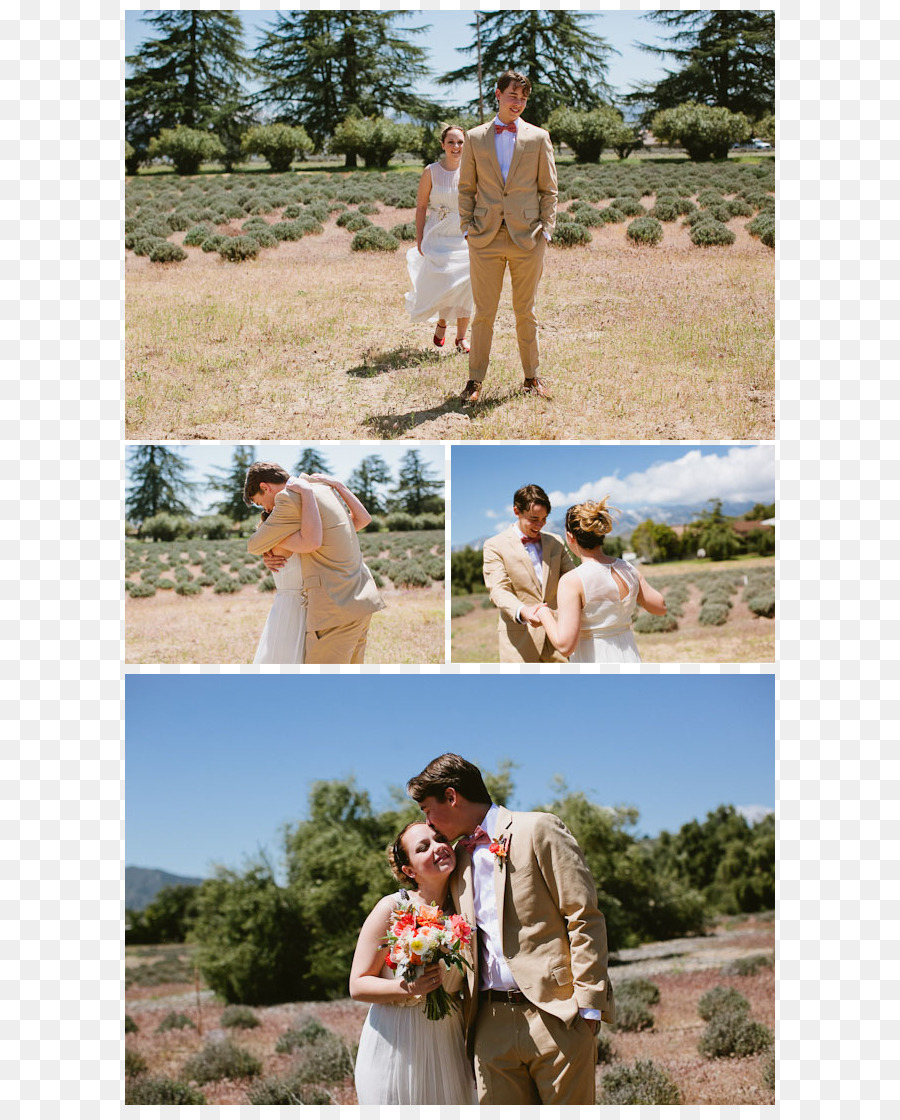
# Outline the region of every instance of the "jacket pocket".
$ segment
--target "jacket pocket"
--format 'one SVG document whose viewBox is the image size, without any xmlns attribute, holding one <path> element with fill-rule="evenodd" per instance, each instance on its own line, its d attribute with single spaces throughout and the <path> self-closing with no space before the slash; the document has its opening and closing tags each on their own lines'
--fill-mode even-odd
<svg viewBox="0 0 900 1120">
<path fill-rule="evenodd" d="M 552 968 L 551 972 L 557 984 L 562 987 L 568 986 L 573 983 L 573 975 L 570 965 L 562 964 Z"/>
</svg>

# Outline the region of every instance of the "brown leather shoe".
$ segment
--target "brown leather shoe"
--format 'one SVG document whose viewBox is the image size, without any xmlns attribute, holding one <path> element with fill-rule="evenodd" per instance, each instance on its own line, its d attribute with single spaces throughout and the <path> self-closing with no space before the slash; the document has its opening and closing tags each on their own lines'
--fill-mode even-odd
<svg viewBox="0 0 900 1120">
<path fill-rule="evenodd" d="M 527 378 L 524 380 L 523 391 L 526 395 L 530 394 L 539 396 L 546 399 L 551 399 L 551 395 L 546 386 L 539 378 Z"/>
<path fill-rule="evenodd" d="M 477 403 L 480 395 L 481 383 L 471 379 L 467 381 L 460 397 L 460 403 L 464 405 Z"/>
</svg>

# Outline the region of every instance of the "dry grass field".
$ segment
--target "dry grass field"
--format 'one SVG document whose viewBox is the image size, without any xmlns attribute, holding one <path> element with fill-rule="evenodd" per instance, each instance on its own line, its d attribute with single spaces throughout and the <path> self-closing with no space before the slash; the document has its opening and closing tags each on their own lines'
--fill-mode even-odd
<svg viewBox="0 0 900 1120">
<path fill-rule="evenodd" d="M 322 234 L 264 250 L 257 260 L 234 264 L 196 248 L 187 248 L 189 260 L 167 265 L 126 253 L 125 351 L 126 431 L 130 439 L 542 439 L 760 439 L 774 436 L 774 252 L 746 233 L 744 217 L 727 223 L 737 236 L 731 247 L 697 248 L 680 223 L 666 223 L 663 241 L 656 247 L 636 247 L 626 237 L 626 223 L 595 228 L 589 246 L 549 249 L 537 302 L 543 375 L 554 393 L 551 401 L 524 398 L 507 280 L 496 325 L 491 365 L 480 405 L 463 410 L 457 399 L 468 374 L 464 357 L 432 347 L 430 326 L 408 323 L 403 298 L 408 286 L 405 255 L 408 243 L 394 253 L 351 252 L 351 235 L 330 220 Z M 386 229 L 413 218 L 413 212 L 382 206 L 372 221 Z M 222 231 L 238 233 L 239 220 Z"/>
<path fill-rule="evenodd" d="M 720 984 L 734 987 L 751 1002 L 750 1016 L 771 1029 L 775 1026 L 775 976 L 772 967 L 763 967 L 753 976 L 723 975 L 721 970 L 728 962 L 755 954 L 775 954 L 774 923 L 769 915 L 720 923 L 708 937 L 663 942 L 620 953 L 610 964 L 612 983 L 638 976 L 652 980 L 660 990 L 660 1001 L 653 1006 L 654 1026 L 638 1033 L 610 1032 L 613 1054 L 611 1062 L 597 1064 L 597 1088 L 612 1065 L 650 1059 L 664 1068 L 681 1090 L 684 1105 L 774 1105 L 774 1093 L 764 1085 L 761 1056 L 710 1059 L 700 1056 L 696 1046 L 705 1026 L 696 1009 L 702 993 Z M 313 1016 L 354 1048 L 368 1008 L 346 999 L 325 1003 L 294 1003 L 254 1009 L 262 1025 L 248 1030 L 223 1030 L 218 1026 L 223 1007 L 208 990 L 195 991 L 192 982 L 133 983 L 136 973 L 180 955 L 189 974 L 190 946 L 126 948 L 126 1010 L 139 1029 L 128 1037 L 128 1046 L 146 1060 L 150 1074 L 178 1078 L 185 1061 L 211 1039 L 228 1037 L 262 1061 L 263 1077 L 283 1075 L 296 1063 L 296 1055 L 275 1053 L 275 1043 L 300 1015 Z M 245 1078 L 214 1081 L 201 1087 L 208 1104 L 243 1104 L 252 1082 Z M 351 1077 L 327 1086 L 334 1104 L 356 1105 L 357 1100 Z M 199 1029 L 187 1027 L 156 1034 L 165 1015 L 173 1010 L 188 1016 Z"/>
<path fill-rule="evenodd" d="M 727 622 L 720 626 L 701 626 L 698 621 L 700 606 L 700 590 L 693 584 L 676 631 L 661 633 L 636 633 L 635 637 L 643 663 L 701 662 L 722 663 L 740 662 L 766 663 L 775 661 L 776 620 L 754 615 L 740 595 L 736 593 Z M 485 593 L 461 597 L 475 604 L 475 610 L 451 619 L 451 661 L 498 663 L 497 612 Z M 662 587 L 669 576 L 701 572 L 726 571 L 730 568 L 774 568 L 774 558 L 741 558 L 718 563 L 689 561 L 644 567 L 643 574 L 652 586 Z"/>
</svg>

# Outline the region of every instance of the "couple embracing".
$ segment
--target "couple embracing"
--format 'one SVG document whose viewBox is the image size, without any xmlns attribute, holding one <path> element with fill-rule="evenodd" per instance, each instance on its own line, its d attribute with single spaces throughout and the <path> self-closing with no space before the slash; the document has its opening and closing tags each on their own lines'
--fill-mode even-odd
<svg viewBox="0 0 900 1120">
<path fill-rule="evenodd" d="M 426 817 L 404 828 L 387 853 L 394 874 L 405 888 L 381 900 L 363 924 L 349 981 L 351 997 L 372 1004 L 362 1031 L 355 1069 L 359 1104 L 545 1104 L 595 1104 L 596 1037 L 601 1021 L 614 1022 L 614 1004 L 608 978 L 605 921 L 597 906 L 596 888 L 579 846 L 560 820 L 551 814 L 511 812 L 493 802 L 477 767 L 454 753 L 436 758 L 406 786 Z M 437 965 L 418 968 L 415 978 L 398 979 L 389 966 L 385 945 L 393 914 L 405 907 L 431 914 L 435 907 L 454 911 L 454 929 L 472 930 L 465 980 Z M 455 1002 L 462 987 L 460 1010 L 443 1018 L 429 1019 L 420 1004 L 441 986 Z"/>
</svg>

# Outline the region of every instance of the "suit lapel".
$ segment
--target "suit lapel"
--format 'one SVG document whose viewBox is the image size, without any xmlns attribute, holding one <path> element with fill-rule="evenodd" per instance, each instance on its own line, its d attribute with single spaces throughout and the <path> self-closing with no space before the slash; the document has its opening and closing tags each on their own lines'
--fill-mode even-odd
<svg viewBox="0 0 900 1120">
<path fill-rule="evenodd" d="M 483 137 L 484 151 L 492 168 L 496 175 L 502 189 L 503 180 L 496 149 L 493 121 L 488 125 Z"/>
<path fill-rule="evenodd" d="M 551 568 L 551 560 L 555 542 L 552 537 L 542 534 L 542 583 L 541 590 L 542 598 L 546 601 Z"/>
<path fill-rule="evenodd" d="M 517 523 L 509 529 L 510 541 L 510 546 L 523 571 L 530 579 L 530 583 L 539 596 L 542 590 L 539 584 L 530 556 L 521 540 L 521 533 Z"/>
<path fill-rule="evenodd" d="M 507 184 L 514 178 L 518 165 L 520 161 L 527 133 L 528 125 L 519 119 L 516 132 L 516 141 L 514 146 L 514 150 L 507 177 Z"/>
</svg>

